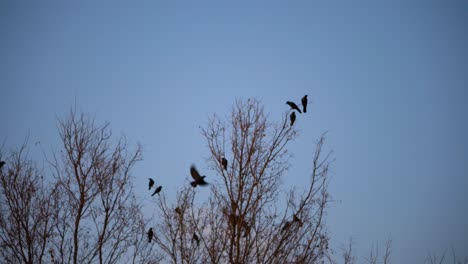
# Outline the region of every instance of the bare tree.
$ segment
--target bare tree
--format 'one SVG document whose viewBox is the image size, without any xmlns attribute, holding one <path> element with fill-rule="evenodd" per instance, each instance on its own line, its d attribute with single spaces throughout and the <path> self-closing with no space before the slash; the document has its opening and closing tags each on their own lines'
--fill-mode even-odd
<svg viewBox="0 0 468 264">
<path fill-rule="evenodd" d="M 310 167 L 311 173 L 308 184 L 301 192 L 283 190 L 281 180 L 288 170 L 290 157 L 287 148 L 288 144 L 296 138 L 297 134 L 294 128 L 288 125 L 288 112 L 284 113 L 279 123 L 269 121 L 259 101 L 254 99 L 236 101 L 230 117 L 227 121 L 222 120 L 216 115 L 210 118 L 207 127 L 201 131 L 207 142 L 209 153 L 208 168 L 215 172 L 217 176 L 211 176 L 212 183 L 208 200 L 200 205 L 194 202 L 199 188 L 186 187 L 180 190 L 175 204 L 168 203 L 163 194 L 158 201 L 158 207 L 162 213 L 162 219 L 157 224 L 157 245 L 171 263 L 318 263 L 323 260 L 329 259 L 328 236 L 324 221 L 325 210 L 329 199 L 327 188 L 327 176 L 331 152 L 324 152 L 324 136 L 319 139 L 314 151 L 312 146 Z M 194 233 L 199 237 L 199 242 L 194 241 Z"/>
<path fill-rule="evenodd" d="M 54 206 L 54 201 L 51 197 L 56 193 L 56 189 L 46 188 L 42 173 L 28 157 L 26 153 L 26 142 L 19 149 L 11 152 L 6 159 L 6 165 L 0 169 L 0 215 L 0 246 L 2 249 L 0 252 L 0 262 L 5 263 L 42 263 L 47 257 L 47 247 L 49 244 L 49 239 L 52 235 L 54 223 L 52 210 Z M 1 150 L 0 151 L 0 157 L 4 156 Z"/>
<path fill-rule="evenodd" d="M 130 152 L 123 136 L 114 142 L 112 138 L 108 123 L 100 126 L 96 125 L 92 119 L 83 114 L 78 115 L 72 110 L 67 118 L 58 122 L 59 133 L 63 144 L 63 150 L 59 155 L 55 155 L 52 164 L 54 168 L 57 187 L 61 195 L 55 213 L 56 224 L 54 230 L 56 235 L 50 250 L 53 257 L 60 263 L 116 263 L 124 258 L 128 257 L 130 249 L 143 250 L 147 245 L 141 243 L 141 234 L 145 227 L 142 217 L 141 208 L 135 197 L 131 183 L 131 169 L 141 158 L 140 146 L 135 151 Z M 134 262 L 145 256 L 136 253 L 131 258 Z"/>
</svg>

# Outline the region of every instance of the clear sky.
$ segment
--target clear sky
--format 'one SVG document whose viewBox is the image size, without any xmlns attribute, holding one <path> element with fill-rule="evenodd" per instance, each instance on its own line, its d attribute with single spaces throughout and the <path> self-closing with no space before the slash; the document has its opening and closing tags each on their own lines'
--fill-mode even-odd
<svg viewBox="0 0 468 264">
<path fill-rule="evenodd" d="M 63 117 L 75 102 L 80 109 L 96 116 L 98 120 L 109 120 L 115 135 L 125 134 L 132 143 L 142 143 L 145 159 L 135 168 L 136 188 L 145 189 L 149 175 L 165 186 L 163 191 L 170 192 L 187 182 L 189 164 L 196 163 L 201 169 L 208 152 L 199 130 L 212 112 L 226 117 L 236 98 L 260 98 L 273 119 L 286 110 L 285 100 L 298 101 L 306 93 L 313 102 L 307 115 L 298 116 L 297 125 L 302 136 L 291 145 L 293 167 L 285 179 L 288 184 L 299 186 L 308 180 L 314 142 L 322 132 L 329 130 L 328 145 L 335 153 L 330 192 L 337 201 L 331 205 L 327 220 L 336 249 L 353 237 L 361 264 L 373 243 L 382 246 L 389 236 L 393 241 L 392 263 L 422 263 L 428 252 L 438 251 L 454 246 L 459 255 L 468 255 L 468 123 L 467 112 L 468 86 L 468 3 L 463 1 L 310 1 L 145 1 L 121 4 L 116 1 L 62 1 L 0 2 L 0 140 L 10 147 L 19 145 L 29 135 L 32 155 L 40 156 L 40 147 L 48 153 L 59 146 L 56 117 Z"/>
</svg>

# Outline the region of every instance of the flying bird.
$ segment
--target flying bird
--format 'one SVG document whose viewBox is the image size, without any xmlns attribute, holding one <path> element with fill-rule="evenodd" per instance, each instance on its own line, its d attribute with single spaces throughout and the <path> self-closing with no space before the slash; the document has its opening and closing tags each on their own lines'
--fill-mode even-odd
<svg viewBox="0 0 468 264">
<path fill-rule="evenodd" d="M 290 126 L 292 127 L 296 119 L 295 111 L 294 113 L 293 111 L 290 115 Z"/>
<path fill-rule="evenodd" d="M 0 161 L 0 169 L 5 165 L 5 161 Z"/>
<path fill-rule="evenodd" d="M 309 95 L 304 95 L 304 96 L 301 100 L 303 108 L 303 112 L 306 113 L 307 105 L 307 100 L 308 102 L 307 96 Z"/>
<path fill-rule="evenodd" d="M 148 183 L 149 189 L 147 190 L 149 190 L 153 187 L 155 183 L 153 179 L 151 178 L 149 178 L 149 185 Z"/>
<path fill-rule="evenodd" d="M 194 239 L 192 240 L 195 240 L 197 244 L 197 246 L 199 246 L 200 240 L 198 236 L 197 237 L 196 233 L 194 233 L 192 238 Z"/>
<path fill-rule="evenodd" d="M 190 168 L 190 171 L 192 178 L 195 180 L 190 183 L 192 187 L 196 187 L 197 185 L 204 186 L 208 185 L 208 183 L 203 179 L 207 176 L 200 176 L 199 172 L 197 170 L 193 164 Z"/>
<path fill-rule="evenodd" d="M 153 234 L 153 230 L 154 229 L 150 228 L 147 233 L 149 243 L 151 243 L 154 233 Z"/>
<path fill-rule="evenodd" d="M 287 101 L 286 104 L 287 104 L 292 108 L 290 109 L 296 110 L 300 113 L 302 113 L 298 106 L 293 102 L 289 101 Z"/>
<path fill-rule="evenodd" d="M 224 170 L 227 170 L 228 162 L 226 158 L 224 156 L 221 161 L 222 165 Z"/>
<path fill-rule="evenodd" d="M 153 196 L 156 194 L 160 194 L 158 193 L 162 190 L 162 186 L 160 186 L 156 188 L 152 195 Z"/>
</svg>

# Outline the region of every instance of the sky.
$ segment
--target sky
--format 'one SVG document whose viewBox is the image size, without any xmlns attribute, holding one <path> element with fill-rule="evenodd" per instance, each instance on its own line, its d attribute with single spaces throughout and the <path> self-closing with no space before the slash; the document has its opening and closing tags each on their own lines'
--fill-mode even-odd
<svg viewBox="0 0 468 264">
<path fill-rule="evenodd" d="M 187 182 L 189 165 L 194 163 L 203 170 L 208 150 L 199 129 L 212 113 L 227 117 L 236 98 L 256 98 L 261 100 L 270 117 L 277 120 L 287 108 L 286 100 L 297 101 L 306 93 L 312 102 L 306 115 L 299 115 L 296 124 L 301 136 L 290 145 L 291 169 L 284 179 L 287 185 L 300 189 L 309 180 L 314 144 L 322 132 L 328 131 L 326 147 L 333 150 L 335 160 L 331 169 L 330 193 L 335 201 L 330 206 L 327 217 L 332 247 L 339 250 L 351 237 L 355 243 L 358 262 L 362 264 L 373 244 L 382 248 L 388 237 L 393 241 L 392 263 L 422 263 L 429 252 L 441 253 L 453 246 L 459 256 L 468 256 L 468 120 L 467 116 L 468 36 L 468 4 L 464 1 L 311 1 L 142 1 L 137 3 L 110 1 L 0 1 L 0 140 L 9 148 L 19 146 L 28 136 L 31 156 L 43 159 L 43 152 L 50 153 L 60 147 L 56 121 L 65 116 L 72 106 L 95 117 L 98 122 L 109 121 L 115 136 L 125 135 L 132 146 L 142 144 L 144 159 L 134 169 L 136 189 L 146 189 L 148 176 L 165 186 L 163 191 L 171 192 Z"/>
</svg>

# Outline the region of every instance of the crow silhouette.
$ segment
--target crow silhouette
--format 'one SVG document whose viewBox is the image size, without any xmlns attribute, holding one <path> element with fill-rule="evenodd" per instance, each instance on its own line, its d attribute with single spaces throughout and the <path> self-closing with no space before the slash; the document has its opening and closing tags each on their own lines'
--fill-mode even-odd
<svg viewBox="0 0 468 264">
<path fill-rule="evenodd" d="M 302 228 L 303 223 L 301 219 L 295 214 L 293 216 L 293 221 L 298 223 L 300 228 L 301 226 Z"/>
<path fill-rule="evenodd" d="M 224 156 L 221 161 L 222 165 L 224 170 L 227 170 L 228 162 L 226 158 Z"/>
<path fill-rule="evenodd" d="M 293 111 L 290 115 L 290 126 L 292 127 L 296 119 L 295 111 L 294 113 Z"/>
<path fill-rule="evenodd" d="M 176 207 L 175 210 L 176 213 L 180 215 L 182 215 L 182 212 L 180 208 L 178 207 Z"/>
<path fill-rule="evenodd" d="M 0 161 L 0 169 L 5 165 L 5 161 Z"/>
<path fill-rule="evenodd" d="M 153 187 L 155 183 L 153 179 L 151 178 L 149 178 L 149 184 L 148 185 L 149 189 L 147 190 L 149 190 Z"/>
<path fill-rule="evenodd" d="M 162 190 L 162 186 L 160 186 L 156 188 L 152 195 L 153 196 L 156 194 L 160 194 L 158 193 Z"/>
<path fill-rule="evenodd" d="M 308 102 L 307 96 L 309 95 L 304 95 L 304 96 L 301 100 L 303 108 L 303 112 L 306 113 L 307 105 L 307 100 Z"/>
<path fill-rule="evenodd" d="M 289 101 L 287 101 L 286 104 L 287 104 L 292 108 L 290 109 L 296 110 L 300 113 L 302 113 L 298 106 L 293 102 Z"/>
<path fill-rule="evenodd" d="M 198 236 L 197 237 L 196 233 L 194 233 L 192 238 L 194 239 L 192 240 L 195 240 L 197 244 L 197 246 L 199 246 L 200 240 Z"/>
<path fill-rule="evenodd" d="M 192 187 L 196 187 L 197 185 L 204 186 L 208 185 L 208 183 L 203 179 L 207 176 L 200 176 L 199 172 L 197 170 L 193 164 L 190 168 L 190 172 L 192 177 L 194 180 L 194 181 L 190 183 Z"/>
<path fill-rule="evenodd" d="M 150 228 L 147 233 L 149 243 L 151 243 L 154 233 L 153 234 L 153 230 L 154 229 Z"/>
</svg>

